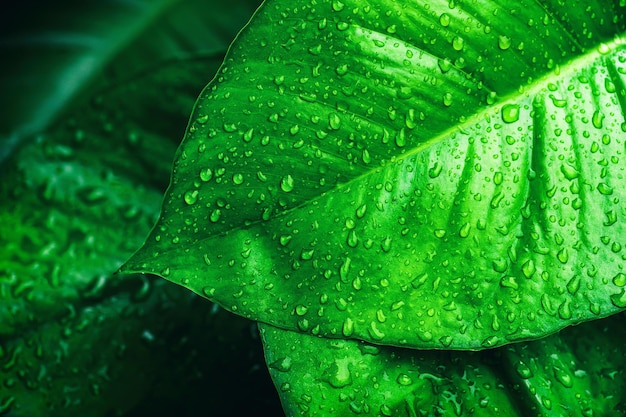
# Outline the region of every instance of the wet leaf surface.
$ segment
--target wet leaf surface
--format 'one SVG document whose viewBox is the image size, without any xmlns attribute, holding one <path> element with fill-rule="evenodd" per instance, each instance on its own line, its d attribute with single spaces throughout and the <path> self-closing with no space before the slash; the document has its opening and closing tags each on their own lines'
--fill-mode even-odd
<svg viewBox="0 0 626 417">
<path fill-rule="evenodd" d="M 541 337 L 577 323 L 614 314 L 625 307 L 622 237 L 624 233 L 624 104 L 626 63 L 624 6 L 619 2 L 593 2 L 575 9 L 561 2 L 526 2 L 506 7 L 489 1 L 477 7 L 445 2 L 405 5 L 384 1 L 365 6 L 359 2 L 322 1 L 318 3 L 269 1 L 232 46 L 221 69 L 199 98 L 177 156 L 160 220 L 143 247 L 125 266 L 124 271 L 151 272 L 184 286 L 243 316 L 283 328 L 333 338 L 355 338 L 378 344 L 434 349 L 480 349 Z"/>
<path fill-rule="evenodd" d="M 378 346 L 359 341 L 326 339 L 279 329 L 269 325 L 260 325 L 269 368 L 282 401 L 287 416 L 373 415 L 378 416 L 492 416 L 496 415 L 549 417 L 622 415 L 626 410 L 624 371 L 623 335 L 620 330 L 625 316 L 621 314 L 609 318 L 568 328 L 559 333 L 537 341 L 512 344 L 501 348 L 476 352 L 426 351 Z"/>
</svg>

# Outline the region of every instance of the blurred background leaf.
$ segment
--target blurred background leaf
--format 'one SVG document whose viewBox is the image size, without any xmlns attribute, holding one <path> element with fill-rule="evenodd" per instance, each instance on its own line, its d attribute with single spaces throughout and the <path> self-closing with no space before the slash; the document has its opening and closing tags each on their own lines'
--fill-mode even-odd
<svg viewBox="0 0 626 417">
<path fill-rule="evenodd" d="M 171 162 L 198 93 L 214 75 L 231 40 L 253 13 L 259 1 L 156 1 L 25 2 L 1 17 L 0 50 L 6 64 L 0 70 L 0 175 L 0 244 L 4 249 L 0 254 L 0 414 L 12 416 L 206 415 L 281 414 L 280 404 L 268 374 L 254 324 L 223 311 L 182 288 L 152 276 L 117 276 L 112 273 L 141 243 L 156 218 L 171 169 Z"/>
<path fill-rule="evenodd" d="M 52 122 L 79 97 L 88 97 L 94 89 L 152 70 L 172 61 L 219 55 L 223 53 L 236 34 L 247 21 L 261 0 L 205 1 L 165 0 L 135 0 L 83 1 L 63 0 L 52 3 L 39 0 L 18 2 L 0 17 L 0 52 L 4 64 L 0 70 L 0 142 L 0 156 L 6 156 L 12 147 L 22 139 L 42 130 Z M 207 73 L 207 79 L 200 80 L 199 86 L 205 85 L 213 74 Z"/>
</svg>

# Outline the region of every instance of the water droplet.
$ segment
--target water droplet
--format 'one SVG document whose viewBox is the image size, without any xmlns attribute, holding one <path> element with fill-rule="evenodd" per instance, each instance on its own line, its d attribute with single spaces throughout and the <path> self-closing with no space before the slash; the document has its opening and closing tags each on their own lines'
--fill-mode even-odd
<svg viewBox="0 0 626 417">
<path fill-rule="evenodd" d="M 399 385 L 406 386 L 413 384 L 413 380 L 412 379 L 409 375 L 402 373 L 400 374 L 399 374 L 396 380 L 396 381 Z"/>
<path fill-rule="evenodd" d="M 295 314 L 299 316 L 303 316 L 307 313 L 308 309 L 305 305 L 297 305 L 295 308 Z"/>
<path fill-rule="evenodd" d="M 467 238 L 469 235 L 471 228 L 471 227 L 470 223 L 466 223 L 460 228 L 459 232 L 459 236 L 463 238 Z"/>
<path fill-rule="evenodd" d="M 580 288 L 581 280 L 580 276 L 576 275 L 570 279 L 566 285 L 566 287 L 568 291 L 571 295 L 575 295 L 579 289 Z"/>
<path fill-rule="evenodd" d="M 325 370 L 322 379 L 330 384 L 333 388 L 342 388 L 352 384 L 352 378 L 350 370 L 348 366 L 348 362 L 336 360 Z"/>
<path fill-rule="evenodd" d="M 365 214 L 367 210 L 367 208 L 366 204 L 363 204 L 356 209 L 356 214 L 357 218 L 362 219 Z"/>
<path fill-rule="evenodd" d="M 195 204 L 197 201 L 199 192 L 197 191 L 199 190 L 194 190 L 192 191 L 187 191 L 184 195 L 184 200 L 186 204 L 191 205 Z"/>
<path fill-rule="evenodd" d="M 443 96 L 443 102 L 444 106 L 448 107 L 452 105 L 453 96 L 452 95 L 450 92 L 446 92 Z"/>
<path fill-rule="evenodd" d="M 335 70 L 335 72 L 338 74 L 336 75 L 342 76 L 348 73 L 348 65 L 346 64 L 341 64 L 343 65 L 339 65 Z"/>
<path fill-rule="evenodd" d="M 381 248 L 384 252 L 388 252 L 391 250 L 392 240 L 390 237 L 385 237 L 382 242 L 381 244 Z"/>
<path fill-rule="evenodd" d="M 508 36 L 502 35 L 500 35 L 498 39 L 498 47 L 502 50 L 506 50 L 510 48 L 511 44 L 511 40 Z"/>
<path fill-rule="evenodd" d="M 236 132 L 237 128 L 236 124 L 232 123 L 224 123 L 223 126 L 224 131 L 228 133 Z"/>
<path fill-rule="evenodd" d="M 293 177 L 289 174 L 288 174 L 281 179 L 280 184 L 280 188 L 285 192 L 289 192 L 293 191 L 294 187 L 294 181 Z"/>
<path fill-rule="evenodd" d="M 461 37 L 457 36 L 453 38 L 452 43 L 453 48 L 457 51 L 461 51 L 464 47 L 464 39 Z"/>
<path fill-rule="evenodd" d="M 311 260 L 313 257 L 314 253 L 314 249 L 302 249 L 300 256 L 301 259 L 304 260 Z"/>
<path fill-rule="evenodd" d="M 402 127 L 395 137 L 395 141 L 396 145 L 397 146 L 401 148 L 405 146 L 406 146 L 406 135 L 404 127 L 403 129 Z"/>
<path fill-rule="evenodd" d="M 341 281 L 346 282 L 348 282 L 348 275 L 350 268 L 351 262 L 351 258 L 347 257 L 346 258 L 342 264 L 339 269 L 339 274 Z"/>
<path fill-rule="evenodd" d="M 279 238 L 279 243 L 283 246 L 287 246 L 288 243 L 292 240 L 292 236 L 290 235 L 281 235 Z"/>
<path fill-rule="evenodd" d="M 513 123 L 519 120 L 520 113 L 520 109 L 519 105 L 507 104 L 502 107 L 501 111 L 501 115 L 502 119 L 505 123 Z"/>
<path fill-rule="evenodd" d="M 626 275 L 623 273 L 618 273 L 618 274 L 614 276 L 612 280 L 613 284 L 617 286 L 622 287 L 626 286 Z"/>
<path fill-rule="evenodd" d="M 604 114 L 596 110 L 593 115 L 592 118 L 592 123 L 595 128 L 600 129 L 603 127 Z"/>
<path fill-rule="evenodd" d="M 566 163 L 562 164 L 560 169 L 563 174 L 567 180 L 572 180 L 578 177 L 579 173 L 576 168 Z"/>
<path fill-rule="evenodd" d="M 352 319 L 348 317 L 344 320 L 342 328 L 342 334 L 346 337 L 350 337 L 354 332 L 354 323 Z"/>
<path fill-rule="evenodd" d="M 623 288 L 621 293 L 611 295 L 610 298 L 612 302 L 616 307 L 621 308 L 626 308 L 626 288 Z"/>
<path fill-rule="evenodd" d="M 253 128 L 249 128 L 243 135 L 243 140 L 246 142 L 250 142 L 253 138 L 254 130 Z"/>
<path fill-rule="evenodd" d="M 572 377 L 568 372 L 561 368 L 557 366 L 556 365 L 553 369 L 553 371 L 554 375 L 557 381 L 567 388 L 571 388 L 573 386 L 573 382 Z"/>
<path fill-rule="evenodd" d="M 334 113 L 330 113 L 329 116 L 329 128 L 333 130 L 337 130 L 340 128 L 341 124 L 341 119 L 338 114 Z"/>
<path fill-rule="evenodd" d="M 611 47 L 607 44 L 602 42 L 598 48 L 598 52 L 603 55 L 607 54 L 611 51 Z"/>
<path fill-rule="evenodd" d="M 497 336 L 493 335 L 491 336 L 489 336 L 482 341 L 481 344 L 484 347 L 489 348 L 495 346 L 498 342 L 499 340 Z"/>
<path fill-rule="evenodd" d="M 358 238 L 356 234 L 355 230 L 350 230 L 348 234 L 347 241 L 348 246 L 354 248 L 358 245 Z"/>
<path fill-rule="evenodd" d="M 557 259 L 562 263 L 567 263 L 569 256 L 568 257 L 568 252 L 566 248 L 562 248 L 557 254 Z"/>
<path fill-rule="evenodd" d="M 207 182 L 211 180 L 213 176 L 213 173 L 211 169 L 209 168 L 207 168 L 200 171 L 200 178 L 203 182 Z"/>
<path fill-rule="evenodd" d="M 520 361 L 516 366 L 515 369 L 518 375 L 523 379 L 528 379 L 532 377 L 533 376 L 533 372 L 532 371 L 524 362 Z"/>
<path fill-rule="evenodd" d="M 236 185 L 240 185 L 244 182 L 244 178 L 242 174 L 238 173 L 236 174 L 234 174 L 232 178 L 234 184 Z"/>
<path fill-rule="evenodd" d="M 269 367 L 276 370 L 280 372 L 288 372 L 292 368 L 293 362 L 292 364 L 292 359 L 289 357 L 284 357 L 286 358 L 281 358 L 269 364 L 268 367 Z"/>
<path fill-rule="evenodd" d="M 447 335 L 448 336 L 441 336 L 443 337 L 439 338 L 439 342 L 445 347 L 449 347 L 452 343 L 453 339 L 451 336 Z"/>
<path fill-rule="evenodd" d="M 209 220 L 214 223 L 216 223 L 219 219 L 221 216 L 221 211 L 220 209 L 217 209 L 213 210 L 209 217 Z"/>
<path fill-rule="evenodd" d="M 603 183 L 599 183 L 597 187 L 598 191 L 602 194 L 605 195 L 609 195 L 613 194 L 613 188 L 608 185 L 609 184 Z"/>
<path fill-rule="evenodd" d="M 439 23 L 444 27 L 448 27 L 450 24 L 451 19 L 449 14 L 445 13 L 442 13 L 439 18 Z"/>
<path fill-rule="evenodd" d="M 572 313 L 570 303 L 567 299 L 566 301 L 565 301 L 559 305 L 558 312 L 559 317 L 564 320 L 568 320 L 572 318 Z"/>
<path fill-rule="evenodd" d="M 528 259 L 522 266 L 522 271 L 525 277 L 529 279 L 532 277 L 536 270 L 535 267 L 534 263 L 532 259 Z"/>
<path fill-rule="evenodd" d="M 332 3 L 332 9 L 337 12 L 339 12 L 343 10 L 345 6 L 342 2 L 338 0 L 334 0 Z"/>
<path fill-rule="evenodd" d="M 453 65 L 450 59 L 445 58 L 447 59 L 442 59 L 438 60 L 438 65 L 440 69 L 441 72 L 445 74 L 446 73 L 451 69 Z"/>
<path fill-rule="evenodd" d="M 362 153 L 362 159 L 363 163 L 368 164 L 371 162 L 371 157 L 369 151 L 366 149 L 364 149 Z"/>
<path fill-rule="evenodd" d="M 385 335 L 383 332 L 378 329 L 376 321 L 375 323 L 373 320 L 368 328 L 368 333 L 372 339 L 376 341 L 380 341 L 384 339 Z"/>
<path fill-rule="evenodd" d="M 433 166 L 434 167 L 429 168 L 428 173 L 429 177 L 434 179 L 434 178 L 438 177 L 441 173 L 443 168 L 443 164 L 440 164 L 437 160 Z"/>
</svg>

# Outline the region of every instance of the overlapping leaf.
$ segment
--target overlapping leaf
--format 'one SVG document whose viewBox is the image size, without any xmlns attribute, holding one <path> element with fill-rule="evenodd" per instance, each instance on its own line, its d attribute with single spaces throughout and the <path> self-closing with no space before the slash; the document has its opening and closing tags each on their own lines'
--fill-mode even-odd
<svg viewBox="0 0 626 417">
<path fill-rule="evenodd" d="M 497 349 L 478 352 L 423 351 L 378 346 L 356 341 L 323 339 L 266 325 L 260 326 L 270 371 L 282 398 L 287 416 L 373 415 L 380 416 L 521 416 L 553 417 L 622 415 L 626 410 L 622 327 L 624 315 L 620 314 L 606 319 L 569 328 L 542 340 L 511 345 Z"/>
<path fill-rule="evenodd" d="M 624 114 L 626 58 L 623 37 L 626 7 L 620 2 L 522 2 L 511 6 L 489 1 L 478 4 L 441 1 L 409 4 L 387 1 L 365 4 L 356 1 L 282 2 L 268 1 L 233 45 L 219 73 L 198 100 L 184 141 L 179 149 L 161 218 L 143 248 L 124 266 L 126 271 L 150 271 L 182 285 L 242 315 L 284 328 L 330 337 L 356 338 L 383 344 L 428 348 L 477 349 L 540 337 L 575 323 L 616 313 L 626 306 L 623 244 L 624 228 Z"/>
</svg>

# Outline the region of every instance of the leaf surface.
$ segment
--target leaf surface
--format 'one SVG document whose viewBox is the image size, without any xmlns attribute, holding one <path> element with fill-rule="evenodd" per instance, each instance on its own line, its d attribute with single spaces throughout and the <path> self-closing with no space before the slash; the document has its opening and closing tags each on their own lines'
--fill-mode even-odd
<svg viewBox="0 0 626 417">
<path fill-rule="evenodd" d="M 582 3 L 529 1 L 505 6 L 495 2 L 449 4 L 443 1 L 406 5 L 385 1 L 374 3 L 323 1 L 313 3 L 272 1 L 265 4 L 233 45 L 219 73 L 198 99 L 185 139 L 179 148 L 161 217 L 143 248 L 124 266 L 124 271 L 147 271 L 177 282 L 241 315 L 285 328 L 330 337 L 356 338 L 382 344 L 427 348 L 478 349 L 544 336 L 572 324 L 616 313 L 626 306 L 623 242 L 624 231 L 624 115 L 626 56 L 623 37 L 625 7 L 619 1 Z"/>
<path fill-rule="evenodd" d="M 296 332 L 282 330 L 269 325 L 260 325 L 268 365 L 287 416 L 373 415 L 378 416 L 514 416 L 563 417 L 601 415 L 622 415 L 626 410 L 624 371 L 623 338 L 620 330 L 625 316 L 621 314 L 609 318 L 568 328 L 559 333 L 537 341 L 513 344 L 500 348 L 478 352 L 422 351 L 371 345 L 365 342 L 319 338 Z"/>
</svg>

